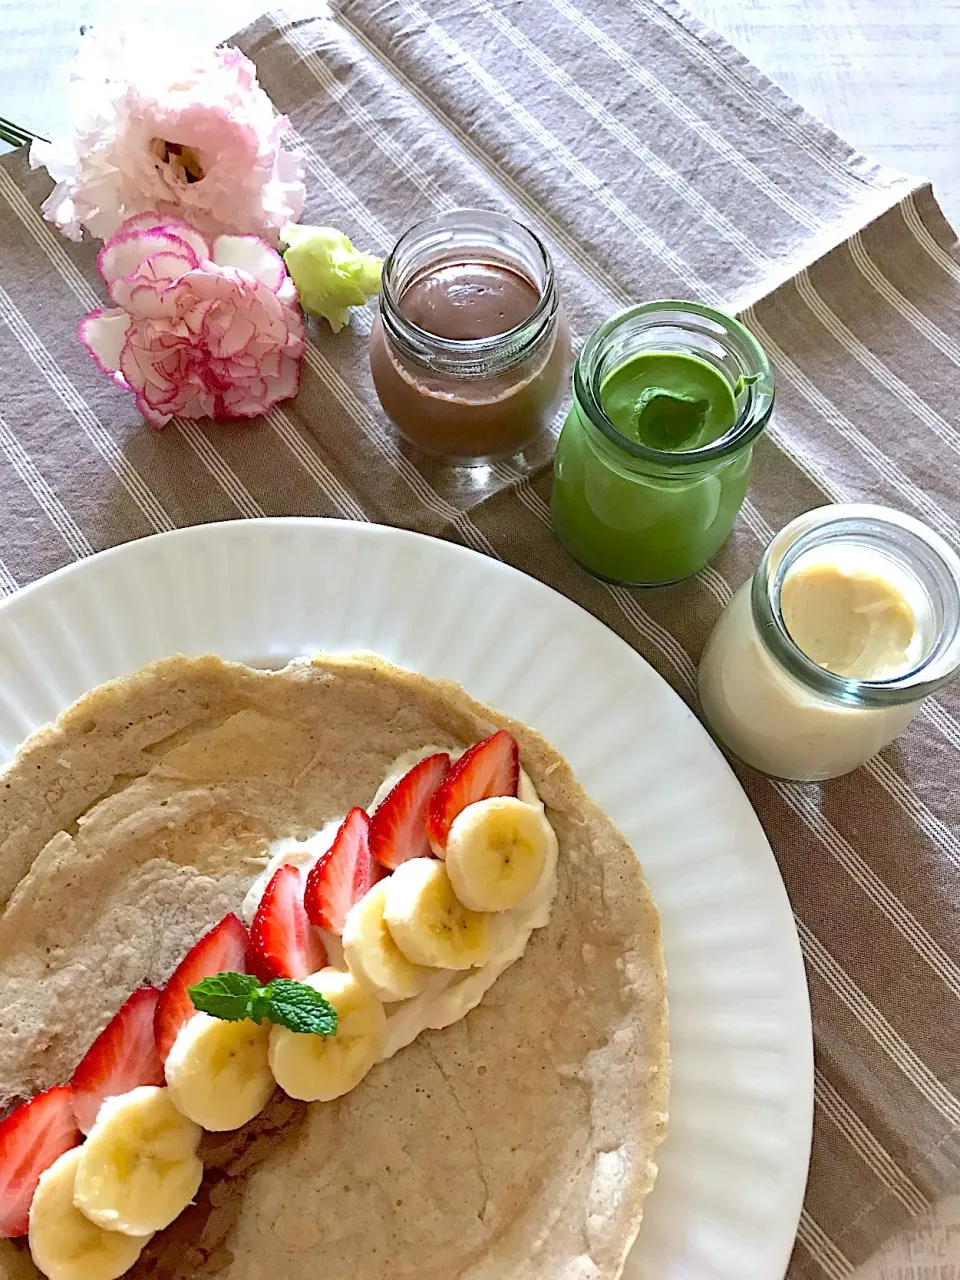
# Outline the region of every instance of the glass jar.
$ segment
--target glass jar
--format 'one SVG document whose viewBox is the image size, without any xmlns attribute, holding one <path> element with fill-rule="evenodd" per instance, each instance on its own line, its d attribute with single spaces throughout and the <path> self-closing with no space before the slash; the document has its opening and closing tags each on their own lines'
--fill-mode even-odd
<svg viewBox="0 0 960 1280">
<path fill-rule="evenodd" d="M 769 420 L 774 398 L 773 377 L 764 351 L 745 327 L 725 314 L 691 302 L 663 301 L 634 306 L 599 326 L 584 344 L 574 368 L 573 403 L 561 433 L 556 451 L 552 508 L 554 528 L 567 550 L 591 573 L 614 582 L 642 586 L 670 583 L 697 573 L 727 539 L 749 483 L 752 445 Z M 604 409 L 603 388 L 610 376 L 641 352 L 696 358 L 721 375 L 733 396 L 735 420 L 723 435 L 700 447 L 683 450 L 656 449 L 623 435 Z"/>
<path fill-rule="evenodd" d="M 770 775 L 802 781 L 822 780 L 849 772 L 892 741 L 915 715 L 922 701 L 954 677 L 960 667 L 960 559 L 941 537 L 910 516 L 874 505 L 834 505 L 811 511 L 788 524 L 768 546 L 753 577 L 736 594 L 720 616 L 705 649 L 698 674 L 702 711 L 715 736 L 743 761 Z M 913 620 L 912 656 L 907 670 L 887 679 L 863 680 L 838 675 L 813 661 L 793 640 L 784 622 L 781 592 L 789 571 L 815 555 L 817 564 L 865 556 L 882 569 L 909 605 Z"/>
<path fill-rule="evenodd" d="M 564 391 L 570 357 L 570 340 L 548 251 L 536 234 L 507 216 L 486 210 L 460 209 L 434 216 L 410 228 L 399 240 L 384 264 L 379 312 L 371 333 L 371 371 L 380 402 L 402 436 L 425 452 L 468 465 L 486 463 L 514 455 L 532 443 L 553 417 Z M 498 332 L 496 301 L 482 289 L 462 289 L 456 305 L 479 308 L 472 317 L 477 328 L 489 323 L 489 332 L 467 338 L 438 336 L 404 314 L 404 295 L 441 269 L 462 264 L 483 264 L 515 278 L 533 309 L 503 332 Z"/>
</svg>

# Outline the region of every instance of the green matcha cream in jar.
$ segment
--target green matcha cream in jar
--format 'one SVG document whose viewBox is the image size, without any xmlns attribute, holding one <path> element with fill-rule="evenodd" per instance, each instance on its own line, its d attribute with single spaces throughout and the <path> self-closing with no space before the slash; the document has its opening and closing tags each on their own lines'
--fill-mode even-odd
<svg viewBox="0 0 960 1280">
<path fill-rule="evenodd" d="M 744 326 L 725 314 L 691 302 L 667 301 L 636 305 L 598 327 L 586 341 L 575 364 L 572 405 L 557 443 L 551 517 L 564 547 L 589 571 L 612 582 L 643 586 L 670 583 L 699 572 L 728 537 L 748 486 L 753 443 L 769 421 L 774 399 L 773 375 L 762 347 Z"/>
</svg>

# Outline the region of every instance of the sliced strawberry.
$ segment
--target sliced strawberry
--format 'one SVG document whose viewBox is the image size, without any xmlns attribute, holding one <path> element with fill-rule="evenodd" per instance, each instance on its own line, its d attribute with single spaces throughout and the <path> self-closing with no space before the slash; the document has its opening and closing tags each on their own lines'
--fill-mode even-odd
<svg viewBox="0 0 960 1280">
<path fill-rule="evenodd" d="M 0 1125 L 0 1238 L 22 1236 L 27 1233 L 30 1204 L 41 1175 L 65 1152 L 76 1146 L 82 1140 L 74 1115 L 70 1085 L 60 1085 L 47 1090 L 16 1109 Z"/>
<path fill-rule="evenodd" d="M 450 769 L 450 757 L 445 753 L 438 753 L 422 760 L 404 775 L 375 811 L 371 819 L 369 837 L 371 853 L 378 862 L 391 870 L 412 858 L 430 856 L 430 845 L 427 838 L 427 815 L 432 797 Z"/>
<path fill-rule="evenodd" d="M 301 980 L 326 966 L 327 959 L 323 941 L 312 927 L 304 906 L 305 875 L 302 869 L 287 864 L 279 867 L 268 884 L 253 920 L 250 931 L 252 972 L 264 983 L 279 977 Z"/>
<path fill-rule="evenodd" d="M 205 935 L 191 948 L 172 974 L 159 998 L 155 1012 L 154 1027 L 157 1051 L 164 1063 L 180 1029 L 196 1010 L 187 992 L 187 988 L 198 983 L 204 978 L 228 971 L 239 972 L 247 971 L 249 939 L 246 929 L 236 915 L 231 913 Z"/>
<path fill-rule="evenodd" d="M 341 936 L 348 912 L 386 872 L 371 856 L 368 837 L 370 818 L 362 808 L 355 807 L 347 815 L 337 833 L 329 850 L 321 856 L 308 874 L 304 895 L 304 906 L 312 924 Z"/>
<path fill-rule="evenodd" d="M 106 1098 L 119 1095 L 139 1086 L 164 1084 L 163 1066 L 157 1052 L 154 1031 L 154 1016 L 160 993 L 155 987 L 141 987 L 133 993 L 94 1041 L 76 1069 L 71 1081 L 74 1113 L 80 1128 L 85 1135 L 92 1129 L 101 1105 Z"/>
<path fill-rule="evenodd" d="M 469 804 L 499 796 L 517 796 L 519 782 L 519 758 L 517 741 L 506 730 L 500 730 L 468 749 L 450 769 L 431 800 L 426 825 L 428 839 L 433 852 L 440 858 L 444 857 L 448 832 L 454 820 Z"/>
</svg>

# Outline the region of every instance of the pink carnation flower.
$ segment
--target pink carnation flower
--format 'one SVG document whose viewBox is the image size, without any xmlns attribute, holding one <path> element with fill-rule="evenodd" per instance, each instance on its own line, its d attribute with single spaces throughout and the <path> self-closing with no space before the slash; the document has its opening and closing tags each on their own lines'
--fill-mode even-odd
<svg viewBox="0 0 960 1280">
<path fill-rule="evenodd" d="M 160 429 L 173 417 L 235 419 L 255 416 L 296 393 L 305 332 L 294 287 L 277 252 L 254 236 L 219 235 L 210 241 L 186 222 L 162 219 L 154 211 L 129 219 L 101 249 L 97 263 L 116 307 L 92 311 L 81 322 L 77 333 L 100 367 L 119 387 L 132 392 L 146 421 Z"/>
<path fill-rule="evenodd" d="M 302 162 L 279 145 L 290 127 L 286 117 L 278 116 L 257 80 L 255 66 L 234 47 L 190 52 L 178 39 L 162 41 L 163 49 L 157 50 L 158 32 L 86 34 L 71 70 L 68 104 L 72 135 L 31 145 L 31 166 L 45 166 L 58 184 L 43 205 L 43 214 L 71 239 L 81 240 L 83 226 L 104 241 L 131 215 L 151 210 L 186 219 L 208 234 L 256 234 L 276 246 L 280 229 L 301 216 L 304 194 Z"/>
</svg>

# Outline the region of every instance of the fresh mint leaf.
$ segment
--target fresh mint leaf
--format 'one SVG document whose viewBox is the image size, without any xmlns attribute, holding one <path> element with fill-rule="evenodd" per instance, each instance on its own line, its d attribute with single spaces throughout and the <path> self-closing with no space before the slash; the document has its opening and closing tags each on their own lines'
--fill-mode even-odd
<svg viewBox="0 0 960 1280">
<path fill-rule="evenodd" d="M 272 1019 L 272 1005 L 268 994 L 269 987 L 258 987 L 256 991 L 251 997 L 247 1016 L 258 1025 L 264 1021 Z"/>
<path fill-rule="evenodd" d="M 638 437 L 641 442 L 657 449 L 672 451 L 694 447 L 703 431 L 710 405 L 708 400 L 654 386 L 643 388 L 636 403 L 636 414 Z"/>
<path fill-rule="evenodd" d="M 255 976 L 234 972 L 224 972 L 205 979 L 187 989 L 195 1008 L 221 1020 L 232 1021 L 250 1019 L 259 1024 L 268 1020 L 301 1034 L 335 1035 L 338 1024 L 337 1011 L 318 991 L 306 984 L 290 979 L 276 979 L 262 987 Z"/>
<path fill-rule="evenodd" d="M 740 375 L 734 387 L 734 395 L 738 397 L 745 388 L 756 384 L 759 380 L 760 374 L 753 374 L 751 375 Z"/>
<path fill-rule="evenodd" d="M 234 972 L 224 972 L 204 979 L 198 984 L 188 987 L 187 991 L 196 1009 L 222 1020 L 238 1021 L 248 1017 L 251 998 L 260 988 L 255 976 Z"/>
<path fill-rule="evenodd" d="M 264 993 L 270 1006 L 269 1019 L 299 1033 L 309 1033 L 327 1036 L 337 1033 L 338 1015 L 332 1004 L 313 988 L 303 983 L 287 979 L 276 979 L 269 984 Z"/>
</svg>

